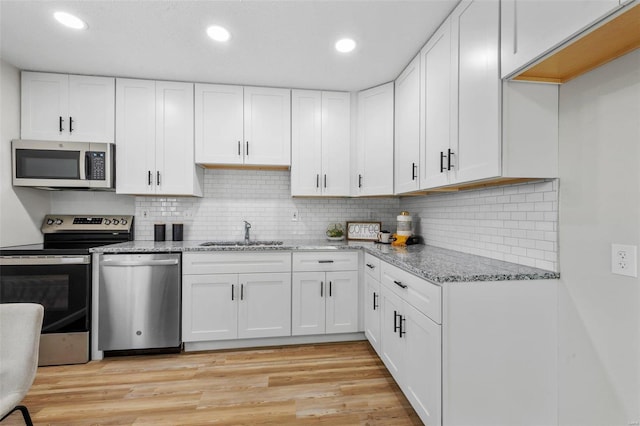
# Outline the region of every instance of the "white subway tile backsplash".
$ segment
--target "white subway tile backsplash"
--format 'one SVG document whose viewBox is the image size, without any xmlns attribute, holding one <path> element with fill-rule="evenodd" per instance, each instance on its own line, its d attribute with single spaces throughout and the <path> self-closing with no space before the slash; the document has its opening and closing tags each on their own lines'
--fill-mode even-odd
<svg viewBox="0 0 640 426">
<path fill-rule="evenodd" d="M 401 210 L 408 210 L 414 217 L 414 232 L 423 236 L 428 244 L 501 260 L 558 271 L 557 255 L 558 187 L 557 179 L 522 184 L 425 196 L 394 198 L 291 198 L 290 193 L 290 174 L 286 171 L 232 170 L 206 169 L 205 175 L 204 197 L 135 197 L 136 240 L 153 240 L 153 223 L 168 223 L 167 235 L 171 236 L 170 223 L 184 223 L 184 240 L 243 239 L 243 219 L 252 223 L 252 238 L 257 239 L 323 239 L 328 223 L 372 220 L 381 221 L 383 228 L 395 231 L 396 217 Z M 297 209 L 298 221 L 290 220 Z"/>
<path fill-rule="evenodd" d="M 348 221 L 380 220 L 385 228 L 395 229 L 395 220 L 400 211 L 398 198 L 290 198 L 290 176 L 289 171 L 218 170 L 209 168 L 205 173 L 204 198 L 136 197 L 136 231 L 135 236 L 137 240 L 153 240 L 153 223 L 184 223 L 184 240 L 215 240 L 242 239 L 244 234 L 243 219 L 252 223 L 251 236 L 255 239 L 320 239 L 325 237 L 325 230 L 330 223 L 337 222 L 344 224 Z M 294 210 L 299 212 L 299 221 L 291 221 Z"/>
<path fill-rule="evenodd" d="M 558 212 L 557 208 L 558 190 L 557 180 L 552 179 L 541 181 L 500 187 L 439 194 L 422 197 L 405 197 L 401 199 L 400 206 L 402 210 L 410 211 L 414 217 L 416 232 L 424 237 L 428 244 L 554 271 L 558 271 L 557 248 L 557 230 Z"/>
</svg>

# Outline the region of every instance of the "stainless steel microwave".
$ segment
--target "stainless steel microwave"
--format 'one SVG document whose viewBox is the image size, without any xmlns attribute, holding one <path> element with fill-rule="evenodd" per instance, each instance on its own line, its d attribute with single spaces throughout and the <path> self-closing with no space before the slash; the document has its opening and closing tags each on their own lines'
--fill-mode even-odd
<svg viewBox="0 0 640 426">
<path fill-rule="evenodd" d="M 115 190 L 115 144 L 104 143 L 65 142 L 22 140 L 12 140 L 12 169 L 14 186 L 33 187 L 47 189 L 64 189 Z"/>
</svg>

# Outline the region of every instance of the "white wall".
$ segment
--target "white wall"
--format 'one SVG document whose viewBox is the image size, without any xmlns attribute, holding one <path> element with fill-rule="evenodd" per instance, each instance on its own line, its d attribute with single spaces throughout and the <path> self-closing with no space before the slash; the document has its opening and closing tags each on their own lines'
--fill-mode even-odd
<svg viewBox="0 0 640 426">
<path fill-rule="evenodd" d="M 0 58 L 0 194 L 0 247 L 42 242 L 40 228 L 44 214 L 49 211 L 49 194 L 44 191 L 28 188 L 13 188 L 11 174 L 11 140 L 20 138 L 20 74 L 18 69 Z"/>
<path fill-rule="evenodd" d="M 629 54 L 563 85 L 560 90 L 560 182 L 559 231 L 561 286 L 559 300 L 559 389 L 560 403 L 559 420 L 561 425 L 638 425 L 640 418 L 640 279 L 610 274 L 611 243 L 640 245 L 640 49 Z"/>
</svg>

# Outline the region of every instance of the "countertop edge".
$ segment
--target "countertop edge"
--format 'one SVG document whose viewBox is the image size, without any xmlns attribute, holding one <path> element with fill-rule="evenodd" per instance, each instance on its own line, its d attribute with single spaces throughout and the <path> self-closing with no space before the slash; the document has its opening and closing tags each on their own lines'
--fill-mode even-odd
<svg viewBox="0 0 640 426">
<path fill-rule="evenodd" d="M 436 268 L 426 269 L 412 264 L 399 258 L 402 254 L 398 252 L 382 252 L 382 248 L 375 244 L 367 243 L 316 241 L 289 243 L 273 246 L 200 246 L 201 242 L 197 241 L 171 242 L 134 241 L 99 247 L 90 249 L 90 253 L 101 254 L 147 253 L 167 252 L 172 253 L 223 252 L 253 252 L 276 251 L 339 251 L 360 250 L 430 282 L 435 284 L 498 281 L 515 281 L 560 279 L 560 273 L 487 258 L 481 256 L 430 246 L 422 246 L 424 251 L 432 251 L 438 253 L 440 257 L 447 258 L 447 254 L 451 255 L 450 265 L 456 265 L 461 264 L 459 259 L 463 259 L 467 263 L 477 262 L 482 263 L 490 262 L 496 264 L 496 272 L 480 273 L 437 273 Z M 504 271 L 509 269 L 529 269 L 525 272 Z M 485 267 L 491 270 L 491 265 Z"/>
</svg>

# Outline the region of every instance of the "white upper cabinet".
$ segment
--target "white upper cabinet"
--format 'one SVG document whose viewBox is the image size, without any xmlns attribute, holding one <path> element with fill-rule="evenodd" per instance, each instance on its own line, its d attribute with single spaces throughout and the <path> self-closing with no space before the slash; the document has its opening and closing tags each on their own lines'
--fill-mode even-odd
<svg viewBox="0 0 640 426">
<path fill-rule="evenodd" d="M 145 80 L 117 79 L 116 88 L 116 117 L 117 121 L 116 132 L 116 138 L 118 142 L 116 153 L 116 165 L 117 171 L 116 192 L 127 194 L 155 194 L 153 170 L 155 172 L 156 132 L 156 96 L 155 81 Z"/>
<path fill-rule="evenodd" d="M 446 161 L 457 131 L 455 124 L 452 119 L 455 115 L 457 104 L 453 98 L 453 88 L 452 69 L 455 64 L 452 57 L 451 34 L 451 21 L 449 17 L 434 34 L 421 51 L 421 78 L 422 86 L 420 94 L 421 109 L 420 132 L 420 188 L 429 188 L 448 184 L 448 174 L 443 172 L 448 166 Z"/>
<path fill-rule="evenodd" d="M 115 114 L 115 78 L 43 73 L 22 72 L 21 137 L 25 139 L 94 142 L 114 142 Z"/>
<path fill-rule="evenodd" d="M 350 134 L 350 94 L 343 92 L 324 92 L 305 90 L 292 90 L 292 144 L 291 189 L 293 196 L 348 196 L 350 192 L 349 170 Z"/>
<path fill-rule="evenodd" d="M 359 92 L 357 105 L 358 113 L 356 161 L 357 165 L 357 171 L 354 184 L 355 188 L 354 195 L 393 195 L 394 114 L 394 84 L 391 82 L 386 84 Z"/>
<path fill-rule="evenodd" d="M 118 79 L 116 88 L 117 120 L 116 135 L 118 147 L 116 151 L 117 159 L 116 163 L 117 171 L 116 192 L 126 194 L 169 195 L 190 195 L 203 196 L 203 170 L 194 164 L 193 121 L 193 83 L 183 83 L 125 79 Z"/>
<path fill-rule="evenodd" d="M 528 0 L 501 0 L 501 74 L 503 78 L 508 77 L 538 59 L 575 35 L 586 29 L 600 18 L 615 10 L 622 3 L 617 0 L 562 0 L 550 1 Z"/>
<path fill-rule="evenodd" d="M 244 132 L 245 140 L 244 163 L 251 165 L 277 165 L 290 166 L 291 136 L 291 101 L 289 89 L 282 89 L 251 87 L 244 87 Z"/>
<path fill-rule="evenodd" d="M 505 178 L 549 178 L 557 176 L 558 110 L 558 91 L 556 86 L 514 82 L 502 82 L 499 76 L 499 6 L 498 0 L 476 1 L 463 0 L 421 50 L 421 97 L 420 190 Z"/>
<path fill-rule="evenodd" d="M 500 176 L 501 170 L 500 104 L 501 82 L 499 78 L 499 29 L 500 21 L 498 1 L 476 1 L 462 3 L 452 14 L 452 35 L 453 57 L 457 59 L 457 64 L 454 68 L 453 79 L 459 83 L 454 88 L 454 99 L 458 99 L 457 118 L 457 147 L 448 155 L 447 162 L 455 171 L 457 182 L 466 182 Z"/>
<path fill-rule="evenodd" d="M 204 164 L 290 166 L 290 149 L 291 145 L 290 122 L 291 101 L 289 89 L 282 89 L 204 84 L 195 84 L 195 132 L 196 162 Z"/>
<path fill-rule="evenodd" d="M 195 84 L 195 150 L 196 162 L 203 163 L 243 164 L 243 148 L 244 144 L 243 127 L 243 88 L 239 86 L 204 84 Z"/>
<path fill-rule="evenodd" d="M 418 54 L 395 81 L 395 161 L 394 165 L 395 177 L 395 193 L 402 193 L 414 191 L 419 189 L 420 128 L 420 57 Z"/>
</svg>

